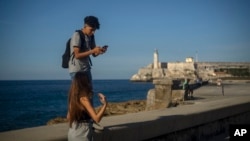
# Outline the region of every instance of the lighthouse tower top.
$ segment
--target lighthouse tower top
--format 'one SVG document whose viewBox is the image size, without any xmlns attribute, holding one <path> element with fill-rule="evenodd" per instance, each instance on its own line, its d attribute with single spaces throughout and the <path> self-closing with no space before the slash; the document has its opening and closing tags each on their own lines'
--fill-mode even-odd
<svg viewBox="0 0 250 141">
<path fill-rule="evenodd" d="M 158 69 L 159 67 L 159 62 L 158 55 L 158 51 L 159 50 L 155 49 L 154 54 L 154 65 L 153 63 L 154 69 Z"/>
<path fill-rule="evenodd" d="M 154 52 L 154 53 L 158 54 L 158 50 L 156 48 Z"/>
</svg>

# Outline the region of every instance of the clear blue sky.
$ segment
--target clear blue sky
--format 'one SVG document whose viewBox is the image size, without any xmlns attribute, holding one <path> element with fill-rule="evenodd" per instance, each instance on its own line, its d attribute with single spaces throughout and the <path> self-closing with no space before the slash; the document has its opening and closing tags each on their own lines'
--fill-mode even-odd
<svg viewBox="0 0 250 141">
<path fill-rule="evenodd" d="M 105 0 L 100 1 L 94 0 L 89 1 L 85 0 L 0 0 L 0 80 L 5 80 L 56 79 L 70 79 L 67 69 L 61 69 L 61 57 L 65 49 L 65 44 L 67 40 L 72 34 L 74 30 L 82 28 L 84 16 L 93 15 L 98 17 L 102 27 L 95 33 L 97 45 L 109 45 L 109 49 L 107 53 L 101 56 L 92 59 L 93 63 L 92 73 L 94 79 L 128 79 L 137 72 L 140 67 L 146 66 L 153 62 L 153 51 L 157 48 L 159 52 L 159 59 L 161 62 L 184 61 L 186 57 L 195 57 L 196 51 L 198 54 L 198 61 L 248 62 L 250 62 L 250 0 L 126 0 L 122 1 L 114 0 Z"/>
</svg>

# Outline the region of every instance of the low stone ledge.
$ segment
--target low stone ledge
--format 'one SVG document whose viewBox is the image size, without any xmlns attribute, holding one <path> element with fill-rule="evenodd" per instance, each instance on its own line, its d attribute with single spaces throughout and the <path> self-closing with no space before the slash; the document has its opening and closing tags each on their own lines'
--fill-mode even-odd
<svg viewBox="0 0 250 141">
<path fill-rule="evenodd" d="M 62 123 L 64 124 L 59 124 L 47 126 L 42 126 L 38 127 L 28 128 L 17 130 L 9 131 L 0 133 L 0 137 L 1 141 L 67 141 L 68 124 L 66 123 Z"/>
<path fill-rule="evenodd" d="M 97 133 L 95 136 L 96 140 L 102 140 L 117 141 L 115 140 L 123 141 L 127 141 L 129 140 L 134 141 L 145 140 L 159 137 L 164 135 L 197 127 L 215 122 L 219 120 L 225 119 L 236 116 L 240 114 L 249 113 L 250 111 L 250 97 L 240 98 L 236 98 L 224 99 L 210 102 L 184 106 L 176 108 L 164 109 L 139 113 L 120 116 L 111 117 L 104 119 L 102 123 L 106 128 L 103 132 Z M 249 116 L 245 118 L 249 118 Z"/>
<path fill-rule="evenodd" d="M 175 140 L 182 141 L 192 141 L 196 140 L 197 141 L 201 140 L 214 141 L 229 140 L 230 136 L 229 135 L 229 125 L 238 124 L 250 124 L 250 120 L 249 122 L 250 116 L 250 112 L 246 112 L 248 113 L 243 113 L 229 117 L 228 117 L 218 120 L 204 124 L 203 124 L 189 128 L 180 130 L 163 135 L 156 137 L 154 137 L 150 139 L 146 139 L 145 141 L 171 141 Z"/>
</svg>

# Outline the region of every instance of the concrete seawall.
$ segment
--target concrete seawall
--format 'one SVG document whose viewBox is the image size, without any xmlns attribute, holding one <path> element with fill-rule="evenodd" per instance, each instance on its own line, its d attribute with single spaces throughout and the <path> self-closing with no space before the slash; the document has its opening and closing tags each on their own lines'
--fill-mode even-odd
<svg viewBox="0 0 250 141">
<path fill-rule="evenodd" d="M 191 140 L 195 138 L 201 140 L 203 140 L 209 136 L 214 136 L 217 134 L 223 133 L 228 137 L 228 128 L 229 124 L 250 124 L 250 84 L 243 83 L 241 84 L 225 84 L 224 89 L 225 95 L 222 96 L 220 87 L 212 86 L 209 85 L 202 87 L 194 92 L 195 99 L 188 101 L 183 105 L 179 105 L 178 107 L 163 109 L 123 115 L 118 116 L 104 117 L 100 125 L 106 126 L 104 131 L 95 133 L 94 139 L 100 141 L 128 141 L 151 140 L 165 140 L 169 139 L 174 140 Z M 59 124 L 57 125 L 36 127 L 0 133 L 0 137 L 1 141 L 27 141 L 31 140 L 36 141 L 67 141 L 67 136 L 68 124 Z"/>
</svg>

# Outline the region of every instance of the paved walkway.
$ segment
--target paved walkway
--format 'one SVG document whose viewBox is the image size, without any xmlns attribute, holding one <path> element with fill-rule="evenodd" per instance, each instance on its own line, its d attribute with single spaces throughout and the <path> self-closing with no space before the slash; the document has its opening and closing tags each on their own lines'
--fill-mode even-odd
<svg viewBox="0 0 250 141">
<path fill-rule="evenodd" d="M 209 84 L 202 87 L 198 89 L 194 90 L 194 100 L 190 100 L 190 101 L 199 102 L 213 101 L 216 100 L 223 99 L 231 97 L 237 97 L 246 96 L 250 96 L 250 83 L 246 83 L 242 82 L 243 83 L 227 83 L 223 84 L 223 89 L 221 86 L 219 87 L 214 84 Z"/>
</svg>

